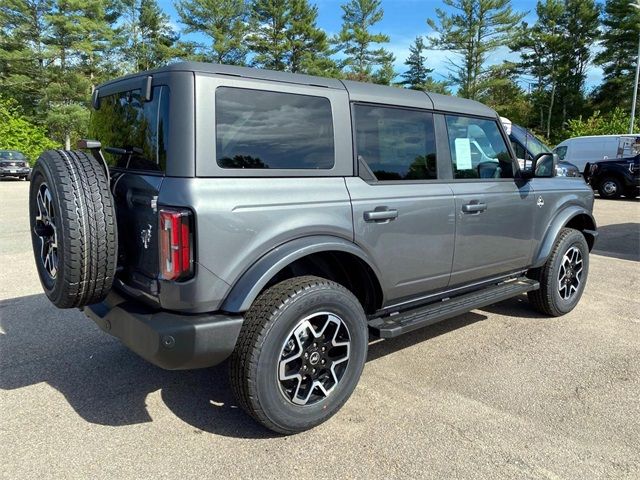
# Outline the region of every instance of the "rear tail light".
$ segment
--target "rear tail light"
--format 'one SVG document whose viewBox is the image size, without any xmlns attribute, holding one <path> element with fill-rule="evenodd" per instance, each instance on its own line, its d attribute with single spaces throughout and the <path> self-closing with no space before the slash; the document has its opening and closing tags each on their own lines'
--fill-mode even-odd
<svg viewBox="0 0 640 480">
<path fill-rule="evenodd" d="M 160 267 L 161 278 L 167 280 L 182 280 L 191 277 L 194 271 L 193 250 L 193 224 L 192 213 L 188 210 L 184 209 L 162 208 L 159 212 Z"/>
</svg>

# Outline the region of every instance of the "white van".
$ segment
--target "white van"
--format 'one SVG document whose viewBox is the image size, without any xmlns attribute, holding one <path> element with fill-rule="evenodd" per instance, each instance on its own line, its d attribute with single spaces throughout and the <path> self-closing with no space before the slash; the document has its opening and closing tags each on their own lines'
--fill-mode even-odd
<svg viewBox="0 0 640 480">
<path fill-rule="evenodd" d="M 609 135 L 576 137 L 565 140 L 558 144 L 552 152 L 558 154 L 560 159 L 571 163 L 577 166 L 582 173 L 587 163 L 592 163 L 604 160 L 635 156 L 637 154 L 636 150 L 640 144 L 640 135 L 633 134 L 631 135 Z"/>
</svg>

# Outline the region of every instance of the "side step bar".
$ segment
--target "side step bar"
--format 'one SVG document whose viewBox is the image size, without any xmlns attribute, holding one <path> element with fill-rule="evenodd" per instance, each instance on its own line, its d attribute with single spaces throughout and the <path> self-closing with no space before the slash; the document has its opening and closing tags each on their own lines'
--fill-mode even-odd
<svg viewBox="0 0 640 480">
<path fill-rule="evenodd" d="M 517 279 L 499 284 L 476 291 L 392 315 L 373 319 L 368 322 L 371 331 L 381 338 L 392 338 L 400 335 L 473 310 L 496 303 L 526 292 L 539 289 L 539 282 L 523 277 Z"/>
</svg>

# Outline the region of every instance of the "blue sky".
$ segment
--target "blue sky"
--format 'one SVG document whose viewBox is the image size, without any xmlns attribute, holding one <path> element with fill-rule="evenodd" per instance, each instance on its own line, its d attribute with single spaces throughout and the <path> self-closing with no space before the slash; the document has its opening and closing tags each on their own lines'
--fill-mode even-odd
<svg viewBox="0 0 640 480">
<path fill-rule="evenodd" d="M 382 0 L 382 6 L 384 13 L 383 20 L 374 27 L 375 32 L 380 32 L 389 35 L 391 40 L 385 47 L 393 52 L 396 58 L 395 66 L 396 70 L 401 73 L 405 70 L 404 62 L 408 55 L 409 46 L 418 35 L 427 36 L 434 33 L 426 23 L 427 18 L 435 18 L 435 8 L 449 9 L 439 1 L 425 0 Z M 318 25 L 331 35 L 340 31 L 342 11 L 340 7 L 346 0 L 309 0 L 317 5 L 319 10 Z M 428 55 L 429 67 L 434 69 L 434 78 L 443 79 L 447 74 L 447 58 L 453 58 L 452 54 L 442 51 L 429 51 Z M 535 0 L 512 0 L 512 6 L 515 11 L 528 12 L 525 20 L 531 23 L 535 22 Z M 512 53 L 506 48 L 501 48 L 492 55 L 489 64 L 501 63 L 504 59 L 517 60 L 517 54 Z M 172 17 L 172 22 L 177 29 L 181 28 L 178 16 L 173 5 L 173 0 L 159 0 L 160 5 Z M 598 68 L 593 66 L 588 70 L 587 87 L 591 88 L 600 82 L 602 71 Z M 183 36 L 183 38 L 198 39 L 191 36 Z"/>
</svg>

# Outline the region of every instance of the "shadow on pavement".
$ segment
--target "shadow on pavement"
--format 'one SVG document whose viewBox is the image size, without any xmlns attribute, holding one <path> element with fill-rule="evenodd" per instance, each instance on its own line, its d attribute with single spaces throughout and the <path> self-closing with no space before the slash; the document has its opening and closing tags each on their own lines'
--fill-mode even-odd
<svg viewBox="0 0 640 480">
<path fill-rule="evenodd" d="M 13 390 L 45 382 L 60 392 L 79 415 L 88 422 L 102 425 L 119 426 L 148 422 L 152 420 L 146 408 L 146 398 L 151 393 L 161 389 L 161 399 L 175 415 L 199 430 L 226 436 L 242 438 L 267 438 L 276 435 L 257 424 L 235 404 L 228 381 L 226 364 L 207 369 L 186 371 L 167 371 L 153 366 L 131 352 L 117 340 L 105 334 L 78 310 L 59 310 L 52 306 L 43 294 L 0 301 L 0 390 Z M 483 315 L 470 313 L 399 338 L 376 342 L 370 346 L 368 360 L 374 360 L 404 348 L 484 319 Z"/>
<path fill-rule="evenodd" d="M 606 225 L 598 227 L 599 235 L 593 251 L 594 254 L 635 261 L 640 261 L 640 223 L 627 223 Z"/>
</svg>

